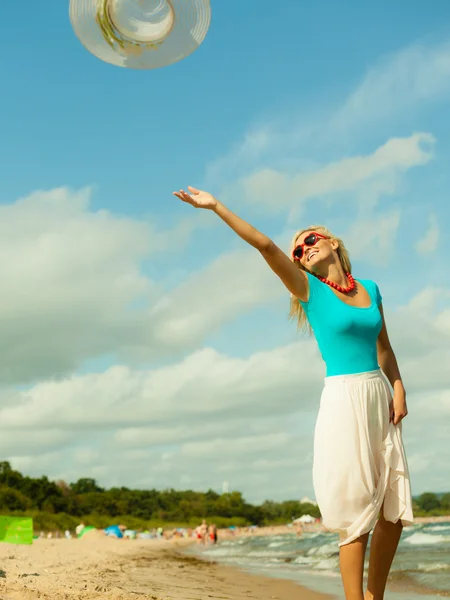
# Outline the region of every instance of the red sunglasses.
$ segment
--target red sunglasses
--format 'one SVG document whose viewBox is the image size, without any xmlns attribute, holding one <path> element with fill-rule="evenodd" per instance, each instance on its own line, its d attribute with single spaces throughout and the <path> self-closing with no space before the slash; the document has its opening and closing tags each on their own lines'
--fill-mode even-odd
<svg viewBox="0 0 450 600">
<path fill-rule="evenodd" d="M 294 260 L 299 260 L 303 257 L 304 251 L 304 247 L 311 247 L 317 244 L 320 239 L 329 239 L 328 236 L 323 235 L 315 232 L 311 232 L 304 240 L 304 242 L 296 246 L 292 254 Z"/>
</svg>

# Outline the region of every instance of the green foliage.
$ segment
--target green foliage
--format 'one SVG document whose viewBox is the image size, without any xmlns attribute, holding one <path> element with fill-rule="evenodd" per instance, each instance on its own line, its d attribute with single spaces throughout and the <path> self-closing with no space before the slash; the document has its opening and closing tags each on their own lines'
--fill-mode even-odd
<svg viewBox="0 0 450 600">
<path fill-rule="evenodd" d="M 76 494 L 83 494 L 99 492 L 103 492 L 104 490 L 98 486 L 95 480 L 90 478 L 81 478 L 76 483 L 70 484 L 70 489 Z"/>
<path fill-rule="evenodd" d="M 441 508 L 441 502 L 438 497 L 436 493 L 426 492 L 419 496 L 416 500 L 418 508 L 426 512 L 430 512 L 434 510 L 437 510 Z"/>
<path fill-rule="evenodd" d="M 9 510 L 16 511 L 24 511 L 31 508 L 33 503 L 28 497 L 19 491 L 6 485 L 2 485 L 0 488 L 0 507 L 5 507 Z"/>
<path fill-rule="evenodd" d="M 448 511 L 450 511 L 450 493 L 446 493 L 442 495 L 440 499 L 440 503 L 441 509 Z"/>
<path fill-rule="evenodd" d="M 200 520 L 204 518 L 214 522 L 219 526 L 260 524 L 264 522 L 265 516 L 261 508 L 246 503 L 239 491 L 220 495 L 211 490 L 205 493 L 172 490 L 131 490 L 125 487 L 106 490 L 99 486 L 95 480 L 90 478 L 83 478 L 74 483 L 68 484 L 64 481 L 50 482 L 47 477 L 33 478 L 23 476 L 20 472 L 13 470 L 8 462 L 0 462 L 0 511 L 9 514 L 19 514 L 21 511 L 33 516 L 36 529 L 50 530 L 55 529 L 73 529 L 83 519 L 86 525 L 103 528 L 112 523 L 124 523 L 129 527 L 143 529 L 170 524 L 197 526 Z"/>
<path fill-rule="evenodd" d="M 83 478 L 70 485 L 63 481 L 52 482 L 46 477 L 30 478 L 12 469 L 7 461 L 0 462 L 0 511 L 4 514 L 33 517 L 36 531 L 74 530 L 81 520 L 87 525 L 102 528 L 114 523 L 122 523 L 133 529 L 150 529 L 161 526 L 168 528 L 197 526 L 202 518 L 215 523 L 218 527 L 279 524 L 288 523 L 304 514 L 321 517 L 317 506 L 296 501 L 275 502 L 267 500 L 258 507 L 246 502 L 240 492 L 235 491 L 225 494 L 219 494 L 211 490 L 205 493 L 191 491 L 163 490 L 132 490 L 126 487 L 102 489 L 93 478 Z M 450 507 L 450 493 L 438 495 L 427 492 L 415 499 L 415 511 L 418 516 L 424 514 L 448 514 Z"/>
<path fill-rule="evenodd" d="M 306 503 L 301 503 L 298 501 L 287 501 L 279 503 L 267 500 L 260 507 L 263 513 L 265 523 L 276 524 L 287 523 L 303 515 L 308 514 L 316 518 L 321 517 L 319 509 L 316 505 Z"/>
</svg>

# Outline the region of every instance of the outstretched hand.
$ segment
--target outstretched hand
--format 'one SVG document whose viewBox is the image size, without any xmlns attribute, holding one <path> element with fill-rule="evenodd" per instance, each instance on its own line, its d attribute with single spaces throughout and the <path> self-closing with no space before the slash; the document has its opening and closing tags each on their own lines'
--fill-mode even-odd
<svg viewBox="0 0 450 600">
<path fill-rule="evenodd" d="M 173 192 L 174 195 L 186 203 L 190 204 L 196 208 L 200 208 L 213 210 L 217 206 L 218 202 L 216 198 L 211 194 L 205 191 L 199 190 L 190 186 L 189 185 L 188 189 L 190 193 L 185 192 L 183 189 L 178 192 Z"/>
</svg>

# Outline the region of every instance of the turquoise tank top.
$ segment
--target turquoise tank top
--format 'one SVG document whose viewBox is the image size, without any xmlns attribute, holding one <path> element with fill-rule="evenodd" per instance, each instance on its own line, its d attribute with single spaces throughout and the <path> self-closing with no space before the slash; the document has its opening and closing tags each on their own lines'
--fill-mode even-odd
<svg viewBox="0 0 450 600">
<path fill-rule="evenodd" d="M 382 327 L 382 318 L 379 309 L 382 299 L 377 284 L 370 280 L 355 280 L 367 290 L 371 300 L 371 305 L 367 308 L 361 308 L 350 306 L 338 298 L 329 285 L 323 283 L 312 274 L 307 273 L 309 284 L 309 297 L 308 302 L 299 301 L 303 307 L 316 339 L 323 359 L 326 365 L 326 375 L 330 376 L 360 373 L 379 369 L 376 344 L 378 336 Z"/>
</svg>

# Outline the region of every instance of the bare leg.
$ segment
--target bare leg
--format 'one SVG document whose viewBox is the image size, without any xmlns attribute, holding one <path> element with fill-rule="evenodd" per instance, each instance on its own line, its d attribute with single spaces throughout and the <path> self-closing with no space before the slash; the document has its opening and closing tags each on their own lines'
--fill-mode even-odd
<svg viewBox="0 0 450 600">
<path fill-rule="evenodd" d="M 382 511 L 373 533 L 371 542 L 369 567 L 367 591 L 365 596 L 365 600 L 383 600 L 387 579 L 394 556 L 399 542 L 403 527 L 400 521 L 394 524 L 385 520 Z"/>
<path fill-rule="evenodd" d="M 367 533 L 350 543 L 340 547 L 340 567 L 346 600 L 364 600 L 363 587 L 364 562 L 369 534 Z"/>
</svg>

